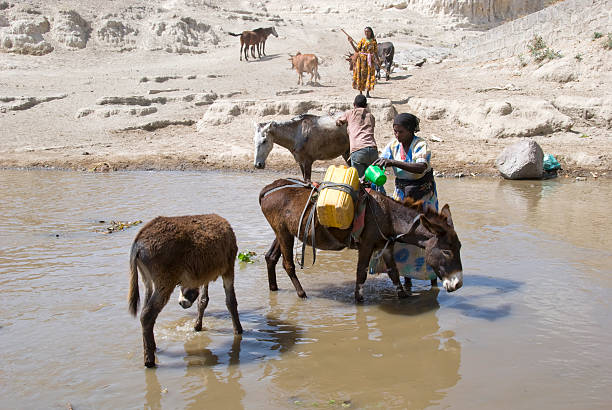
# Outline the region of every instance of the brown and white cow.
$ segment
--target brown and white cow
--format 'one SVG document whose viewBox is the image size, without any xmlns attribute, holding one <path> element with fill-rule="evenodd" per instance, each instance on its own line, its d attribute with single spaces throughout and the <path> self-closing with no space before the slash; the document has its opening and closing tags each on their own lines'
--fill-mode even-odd
<svg viewBox="0 0 612 410">
<path fill-rule="evenodd" d="M 318 61 L 317 57 L 313 54 L 302 54 L 298 51 L 296 55 L 290 55 L 289 61 L 291 61 L 292 65 L 292 69 L 296 70 L 298 74 L 298 85 L 303 83 L 303 73 L 305 72 L 311 74 L 310 83 L 315 82 L 320 79 L 318 72 Z"/>
</svg>

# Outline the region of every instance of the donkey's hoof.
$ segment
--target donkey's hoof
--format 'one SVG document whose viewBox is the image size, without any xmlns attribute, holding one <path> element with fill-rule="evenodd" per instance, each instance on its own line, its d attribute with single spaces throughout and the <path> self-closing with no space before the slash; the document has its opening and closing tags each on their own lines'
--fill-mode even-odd
<svg viewBox="0 0 612 410">
<path fill-rule="evenodd" d="M 307 296 L 305 292 L 306 291 L 298 291 L 297 293 L 299 297 L 303 299 L 307 298 Z"/>
<path fill-rule="evenodd" d="M 398 291 L 398 298 L 402 299 L 405 298 L 409 297 L 409 295 L 406 291 L 402 290 L 400 291 Z"/>
<path fill-rule="evenodd" d="M 269 285 L 269 290 L 272 291 L 278 291 L 278 287 L 275 283 L 274 285 Z"/>
<path fill-rule="evenodd" d="M 360 304 L 364 302 L 364 298 L 363 296 L 356 293 L 355 296 L 355 302 L 358 304 Z"/>
<path fill-rule="evenodd" d="M 202 331 L 202 324 L 200 323 L 201 324 L 196 324 L 194 327 L 194 331 L 198 332 Z"/>
<path fill-rule="evenodd" d="M 144 365 L 148 368 L 152 368 L 156 367 L 156 366 L 154 359 L 151 363 L 151 361 L 145 361 Z"/>
</svg>

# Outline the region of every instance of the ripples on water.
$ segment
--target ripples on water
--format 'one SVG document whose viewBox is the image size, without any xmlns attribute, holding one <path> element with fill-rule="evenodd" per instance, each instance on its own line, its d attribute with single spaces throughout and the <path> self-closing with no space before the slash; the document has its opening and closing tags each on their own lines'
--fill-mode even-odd
<svg viewBox="0 0 612 410">
<path fill-rule="evenodd" d="M 258 190 L 277 176 L 267 173 L 246 174 L 151 172 L 100 174 L 30 171 L 0 171 L 3 193 L 0 199 L 0 390 L 5 408 L 65 407 L 66 403 L 85 408 L 204 408 L 273 408 L 335 406 L 399 408 L 449 407 L 458 408 L 598 408 L 611 407 L 606 388 L 612 384 L 612 359 L 609 292 L 612 287 L 612 262 L 609 211 L 612 193 L 609 182 L 438 180 L 441 203 L 449 202 L 463 246 L 464 288 L 450 295 L 430 288 L 428 282 L 415 281 L 412 298 L 398 300 L 388 277 L 368 277 L 365 288 L 366 304 L 357 307 L 353 301 L 356 252 L 320 252 L 316 265 L 297 272 L 309 298 L 301 301 L 279 263 L 277 270 L 280 292 L 268 292 L 264 254 L 274 237 L 257 205 Z M 105 236 L 99 232 L 113 220 L 145 222 L 158 215 L 180 215 L 217 212 L 232 223 L 241 249 L 257 252 L 255 264 L 236 264 L 236 289 L 244 332 L 242 340 L 233 338 L 221 283 L 213 283 L 203 333 L 192 332 L 196 309 L 181 310 L 174 296 L 161 314 L 155 327 L 160 367 L 152 371 L 143 369 L 140 323 L 127 314 L 128 253 L 139 226 Z"/>
</svg>

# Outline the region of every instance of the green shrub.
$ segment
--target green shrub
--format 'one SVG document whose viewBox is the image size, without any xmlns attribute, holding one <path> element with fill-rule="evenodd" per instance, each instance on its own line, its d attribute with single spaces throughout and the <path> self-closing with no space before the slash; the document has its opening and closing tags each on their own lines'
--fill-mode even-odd
<svg viewBox="0 0 612 410">
<path fill-rule="evenodd" d="M 612 48 L 612 33 L 608 33 L 607 38 L 603 45 L 604 49 L 609 50 L 611 50 Z"/>
<path fill-rule="evenodd" d="M 592 39 L 595 40 L 600 38 L 604 36 L 603 35 L 601 32 L 594 32 Z"/>
<path fill-rule="evenodd" d="M 583 59 L 581 54 L 579 53 L 577 54 L 576 54 L 574 58 L 579 62 L 583 60 L 581 59 Z"/>
<path fill-rule="evenodd" d="M 540 63 L 546 59 L 550 60 L 563 57 L 560 53 L 549 48 L 544 41 L 541 36 L 535 35 L 533 39 L 528 42 L 527 47 L 530 53 L 536 62 Z"/>
</svg>

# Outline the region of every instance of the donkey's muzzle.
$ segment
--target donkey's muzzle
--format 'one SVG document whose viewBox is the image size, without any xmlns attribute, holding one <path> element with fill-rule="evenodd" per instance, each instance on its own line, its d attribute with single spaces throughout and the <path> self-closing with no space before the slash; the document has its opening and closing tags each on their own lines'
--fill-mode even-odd
<svg viewBox="0 0 612 410">
<path fill-rule="evenodd" d="M 444 289 L 448 292 L 453 292 L 461 288 L 463 284 L 463 276 L 462 271 L 458 271 L 460 272 L 455 272 L 450 276 L 443 279 L 443 285 Z"/>
</svg>

